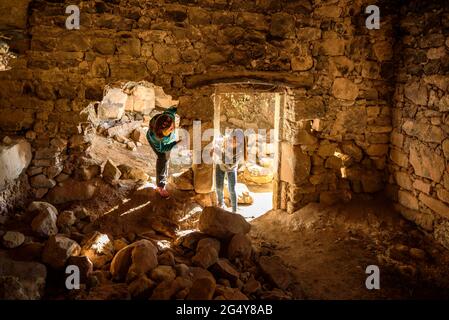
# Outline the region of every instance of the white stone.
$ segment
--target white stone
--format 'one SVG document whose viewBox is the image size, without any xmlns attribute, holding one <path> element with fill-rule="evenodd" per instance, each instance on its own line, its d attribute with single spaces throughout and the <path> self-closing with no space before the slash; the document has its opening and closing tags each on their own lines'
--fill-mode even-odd
<svg viewBox="0 0 449 320">
<path fill-rule="evenodd" d="M 98 108 L 98 118 L 102 120 L 113 119 L 120 119 L 123 115 L 125 111 L 126 102 L 129 96 L 123 92 L 121 88 L 113 88 L 109 89 L 101 102 Z"/>
<path fill-rule="evenodd" d="M 0 146 L 0 191 L 3 190 L 6 185 L 11 182 L 18 178 L 27 167 L 30 163 L 32 158 L 31 145 L 25 140 L 20 140 L 8 146 Z"/>
</svg>

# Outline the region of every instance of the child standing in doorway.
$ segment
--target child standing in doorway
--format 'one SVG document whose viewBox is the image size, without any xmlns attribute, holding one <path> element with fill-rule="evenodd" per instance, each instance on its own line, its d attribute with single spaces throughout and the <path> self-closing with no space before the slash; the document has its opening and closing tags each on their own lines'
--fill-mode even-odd
<svg viewBox="0 0 449 320">
<path fill-rule="evenodd" d="M 237 213 L 237 196 L 236 191 L 238 165 L 244 161 L 246 152 L 245 149 L 245 140 L 243 132 L 241 129 L 234 129 L 232 133 L 219 138 L 216 142 L 215 147 L 215 184 L 218 203 L 219 207 L 224 208 L 224 196 L 223 192 L 225 175 L 227 176 L 228 182 L 228 188 L 231 200 L 232 212 Z"/>
</svg>

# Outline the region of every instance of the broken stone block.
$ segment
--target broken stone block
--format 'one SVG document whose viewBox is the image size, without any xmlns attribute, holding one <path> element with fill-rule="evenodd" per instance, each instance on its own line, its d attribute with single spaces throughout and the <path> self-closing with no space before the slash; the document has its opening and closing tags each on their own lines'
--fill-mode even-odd
<svg viewBox="0 0 449 320">
<path fill-rule="evenodd" d="M 148 181 L 149 177 L 149 176 L 146 172 L 139 168 L 136 168 L 123 164 L 118 166 L 118 168 L 122 174 L 119 179 L 124 179 L 124 180 L 128 179 L 136 181 Z"/>
<path fill-rule="evenodd" d="M 447 219 L 449 219 L 449 206 L 438 200 L 424 194 L 425 193 L 420 193 L 419 198 L 420 201 L 425 205 L 441 216 Z"/>
<path fill-rule="evenodd" d="M 245 235 L 241 234 L 237 234 L 232 237 L 232 238 L 229 244 L 228 245 L 227 254 L 228 252 L 228 258 L 232 261 L 233 261 L 237 258 L 243 260 L 249 260 L 252 251 L 251 240 Z"/>
<path fill-rule="evenodd" d="M 292 277 L 288 269 L 284 265 L 281 259 L 277 256 L 262 256 L 259 260 L 259 266 L 261 271 L 272 284 L 281 289 L 284 290 L 292 283 Z"/>
<path fill-rule="evenodd" d="M 129 96 L 123 92 L 121 88 L 112 88 L 109 89 L 98 107 L 98 118 L 102 120 L 110 120 L 121 119 L 125 111 L 126 102 Z"/>
<path fill-rule="evenodd" d="M 110 270 L 112 277 L 116 280 L 132 280 L 143 274 L 147 273 L 156 267 L 158 263 L 157 256 L 157 249 L 151 241 L 143 239 L 133 243 L 120 250 L 114 257 L 111 263 Z"/>
<path fill-rule="evenodd" d="M 80 252 L 81 248 L 78 243 L 71 239 L 61 235 L 54 235 L 49 238 L 45 245 L 42 255 L 42 261 L 50 266 L 55 269 L 60 269 L 64 267 L 69 257 L 73 256 L 77 256 Z"/>
<path fill-rule="evenodd" d="M 80 181 L 72 179 L 68 179 L 58 184 L 56 187 L 55 187 L 49 191 L 49 192 L 46 196 L 46 200 L 52 203 L 56 204 L 60 204 L 69 202 L 74 201 L 83 201 L 91 199 L 95 194 L 97 190 L 97 184 L 95 180 L 84 181 Z"/>
<path fill-rule="evenodd" d="M 215 291 L 216 286 L 216 282 L 214 278 L 205 277 L 194 280 L 191 288 L 189 293 L 186 298 L 186 300 L 211 300 Z"/>
<path fill-rule="evenodd" d="M 271 16 L 270 34 L 275 37 L 287 38 L 291 38 L 295 37 L 295 19 L 292 15 L 284 13 L 276 13 Z"/>
<path fill-rule="evenodd" d="M 45 202 L 32 202 L 28 208 L 28 211 L 32 213 L 37 213 L 37 214 L 32 221 L 31 226 L 32 230 L 39 235 L 44 237 L 48 237 L 57 234 L 58 230 L 56 223 L 58 213 L 56 208 L 50 204 Z"/>
<path fill-rule="evenodd" d="M 436 126 L 423 123 L 418 123 L 414 121 L 408 120 L 403 124 L 402 128 L 407 134 L 416 137 L 422 141 L 427 142 L 437 143 L 441 143 L 444 138 L 444 134 L 443 130 Z"/>
<path fill-rule="evenodd" d="M 213 188 L 213 176 L 214 170 L 213 165 L 202 163 L 200 164 L 195 164 L 192 166 L 193 172 L 193 178 L 194 176 L 193 182 L 196 193 L 208 193 L 212 192 Z"/>
<path fill-rule="evenodd" d="M 238 288 L 234 288 L 223 286 L 221 286 L 217 285 L 216 292 L 214 292 L 225 300 L 249 300 L 247 296 L 241 292 Z"/>
<path fill-rule="evenodd" d="M 132 296 L 132 297 L 143 298 L 149 298 L 151 294 L 151 290 L 156 286 L 156 284 L 153 280 L 149 279 L 146 275 L 143 275 L 138 278 L 129 284 L 129 285 L 128 289 Z"/>
<path fill-rule="evenodd" d="M 47 271 L 45 265 L 35 262 L 15 261 L 6 257 L 0 256 L 0 299 L 38 300 L 43 297 L 46 283 Z M 13 281 L 9 280 L 10 284 L 5 283 L 4 277 L 11 277 L 15 279 Z M 12 281 L 15 289 L 11 288 L 11 283 Z M 20 295 L 13 294 L 19 291 Z"/>
<path fill-rule="evenodd" d="M 158 261 L 159 265 L 165 265 L 174 267 L 175 265 L 175 259 L 173 254 L 170 250 L 166 250 L 158 256 Z"/>
<path fill-rule="evenodd" d="M 53 179 L 49 179 L 46 175 L 42 174 L 38 174 L 40 175 L 35 176 L 30 179 L 30 183 L 32 187 L 37 188 L 49 189 L 53 188 L 56 184 L 56 183 Z"/>
<path fill-rule="evenodd" d="M 131 134 L 131 139 L 135 142 L 139 142 L 142 144 L 148 144 L 148 141 L 146 137 L 146 133 L 145 129 L 141 128 L 136 128 L 138 129 L 134 129 Z"/>
<path fill-rule="evenodd" d="M 10 249 L 15 248 L 20 246 L 24 243 L 25 239 L 25 237 L 22 233 L 13 231 L 7 231 L 3 236 L 3 240 L 2 242 L 5 247 Z"/>
<path fill-rule="evenodd" d="M 193 171 L 190 167 L 187 171 L 183 172 L 184 173 L 170 175 L 169 180 L 170 183 L 173 184 L 176 189 L 181 190 L 187 191 L 194 190 L 193 181 Z"/>
<path fill-rule="evenodd" d="M 87 239 L 82 243 L 81 253 L 80 254 L 89 258 L 89 259 L 93 264 L 96 269 L 102 268 L 106 264 L 113 259 L 114 255 L 114 245 L 113 243 L 107 234 L 103 234 L 95 230 L 94 234 Z"/>
<path fill-rule="evenodd" d="M 198 249 L 195 255 L 192 259 L 192 264 L 196 266 L 203 267 L 201 268 L 207 269 L 218 261 L 218 256 L 219 252 L 212 246 L 205 246 Z"/>
<path fill-rule="evenodd" d="M 103 177 L 106 181 L 111 182 L 119 179 L 122 174 L 118 167 L 110 160 L 107 160 L 104 166 L 103 173 L 102 172 Z"/>
<path fill-rule="evenodd" d="M 250 229 L 250 224 L 246 221 L 244 217 L 238 214 L 232 213 L 223 209 L 216 207 L 205 207 L 200 217 L 198 226 L 200 231 L 211 236 L 221 239 L 229 239 L 234 235 L 239 233 L 244 234 L 248 233 Z"/>
<path fill-rule="evenodd" d="M 292 184 L 299 184 L 309 178 L 311 166 L 311 162 L 310 158 L 307 154 L 303 153 L 300 146 L 294 146 L 286 142 L 282 142 L 281 147 L 283 157 L 281 161 L 280 176 L 281 180 L 288 182 Z"/>
<path fill-rule="evenodd" d="M 243 292 L 246 294 L 251 294 L 256 293 L 261 290 L 262 286 L 261 286 L 260 282 L 255 279 L 254 276 L 251 276 L 249 280 L 247 281 L 243 287 Z"/>
<path fill-rule="evenodd" d="M 426 85 L 422 83 L 418 82 L 414 81 L 416 82 L 409 83 L 405 85 L 404 91 L 405 97 L 412 101 L 414 103 L 418 105 L 426 105 L 427 103 L 428 97 L 428 93 Z"/>
<path fill-rule="evenodd" d="M 239 279 L 240 274 L 228 260 L 224 258 L 220 258 L 211 268 L 212 272 L 218 277 L 216 278 L 222 278 L 227 279 L 233 283 Z"/>
</svg>

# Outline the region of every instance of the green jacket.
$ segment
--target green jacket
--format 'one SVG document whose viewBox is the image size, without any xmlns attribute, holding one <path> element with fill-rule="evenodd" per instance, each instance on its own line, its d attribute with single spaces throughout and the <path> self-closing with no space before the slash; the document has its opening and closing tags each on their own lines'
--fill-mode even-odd
<svg viewBox="0 0 449 320">
<path fill-rule="evenodd" d="M 152 129 L 155 121 L 158 116 L 162 114 L 168 114 L 175 122 L 175 115 L 177 111 L 177 107 L 173 106 L 160 114 L 155 116 L 150 120 L 149 129 L 146 135 L 148 141 L 157 151 L 162 153 L 170 151 L 177 143 L 175 140 L 175 130 L 168 136 L 164 137 L 161 139 L 157 138 L 155 134 Z"/>
</svg>

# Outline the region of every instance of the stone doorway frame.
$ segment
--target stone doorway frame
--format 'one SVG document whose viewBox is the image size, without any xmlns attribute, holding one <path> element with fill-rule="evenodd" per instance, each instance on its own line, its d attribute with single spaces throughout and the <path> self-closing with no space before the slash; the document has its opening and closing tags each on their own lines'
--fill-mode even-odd
<svg viewBox="0 0 449 320">
<path fill-rule="evenodd" d="M 215 88 L 212 98 L 214 105 L 214 116 L 213 120 L 214 132 L 214 140 L 220 132 L 220 115 L 221 111 L 219 94 L 240 93 L 249 93 L 253 94 L 258 92 L 262 93 L 273 93 L 275 97 L 274 128 L 275 153 L 274 164 L 273 189 L 272 210 L 276 210 L 281 209 L 281 183 L 279 171 L 281 163 L 281 145 L 283 133 L 282 125 L 284 117 L 288 96 L 287 87 L 270 83 L 245 81 L 246 82 L 236 82 L 230 83 L 226 82 L 212 84 Z M 211 178 L 215 180 L 215 175 Z"/>
</svg>

